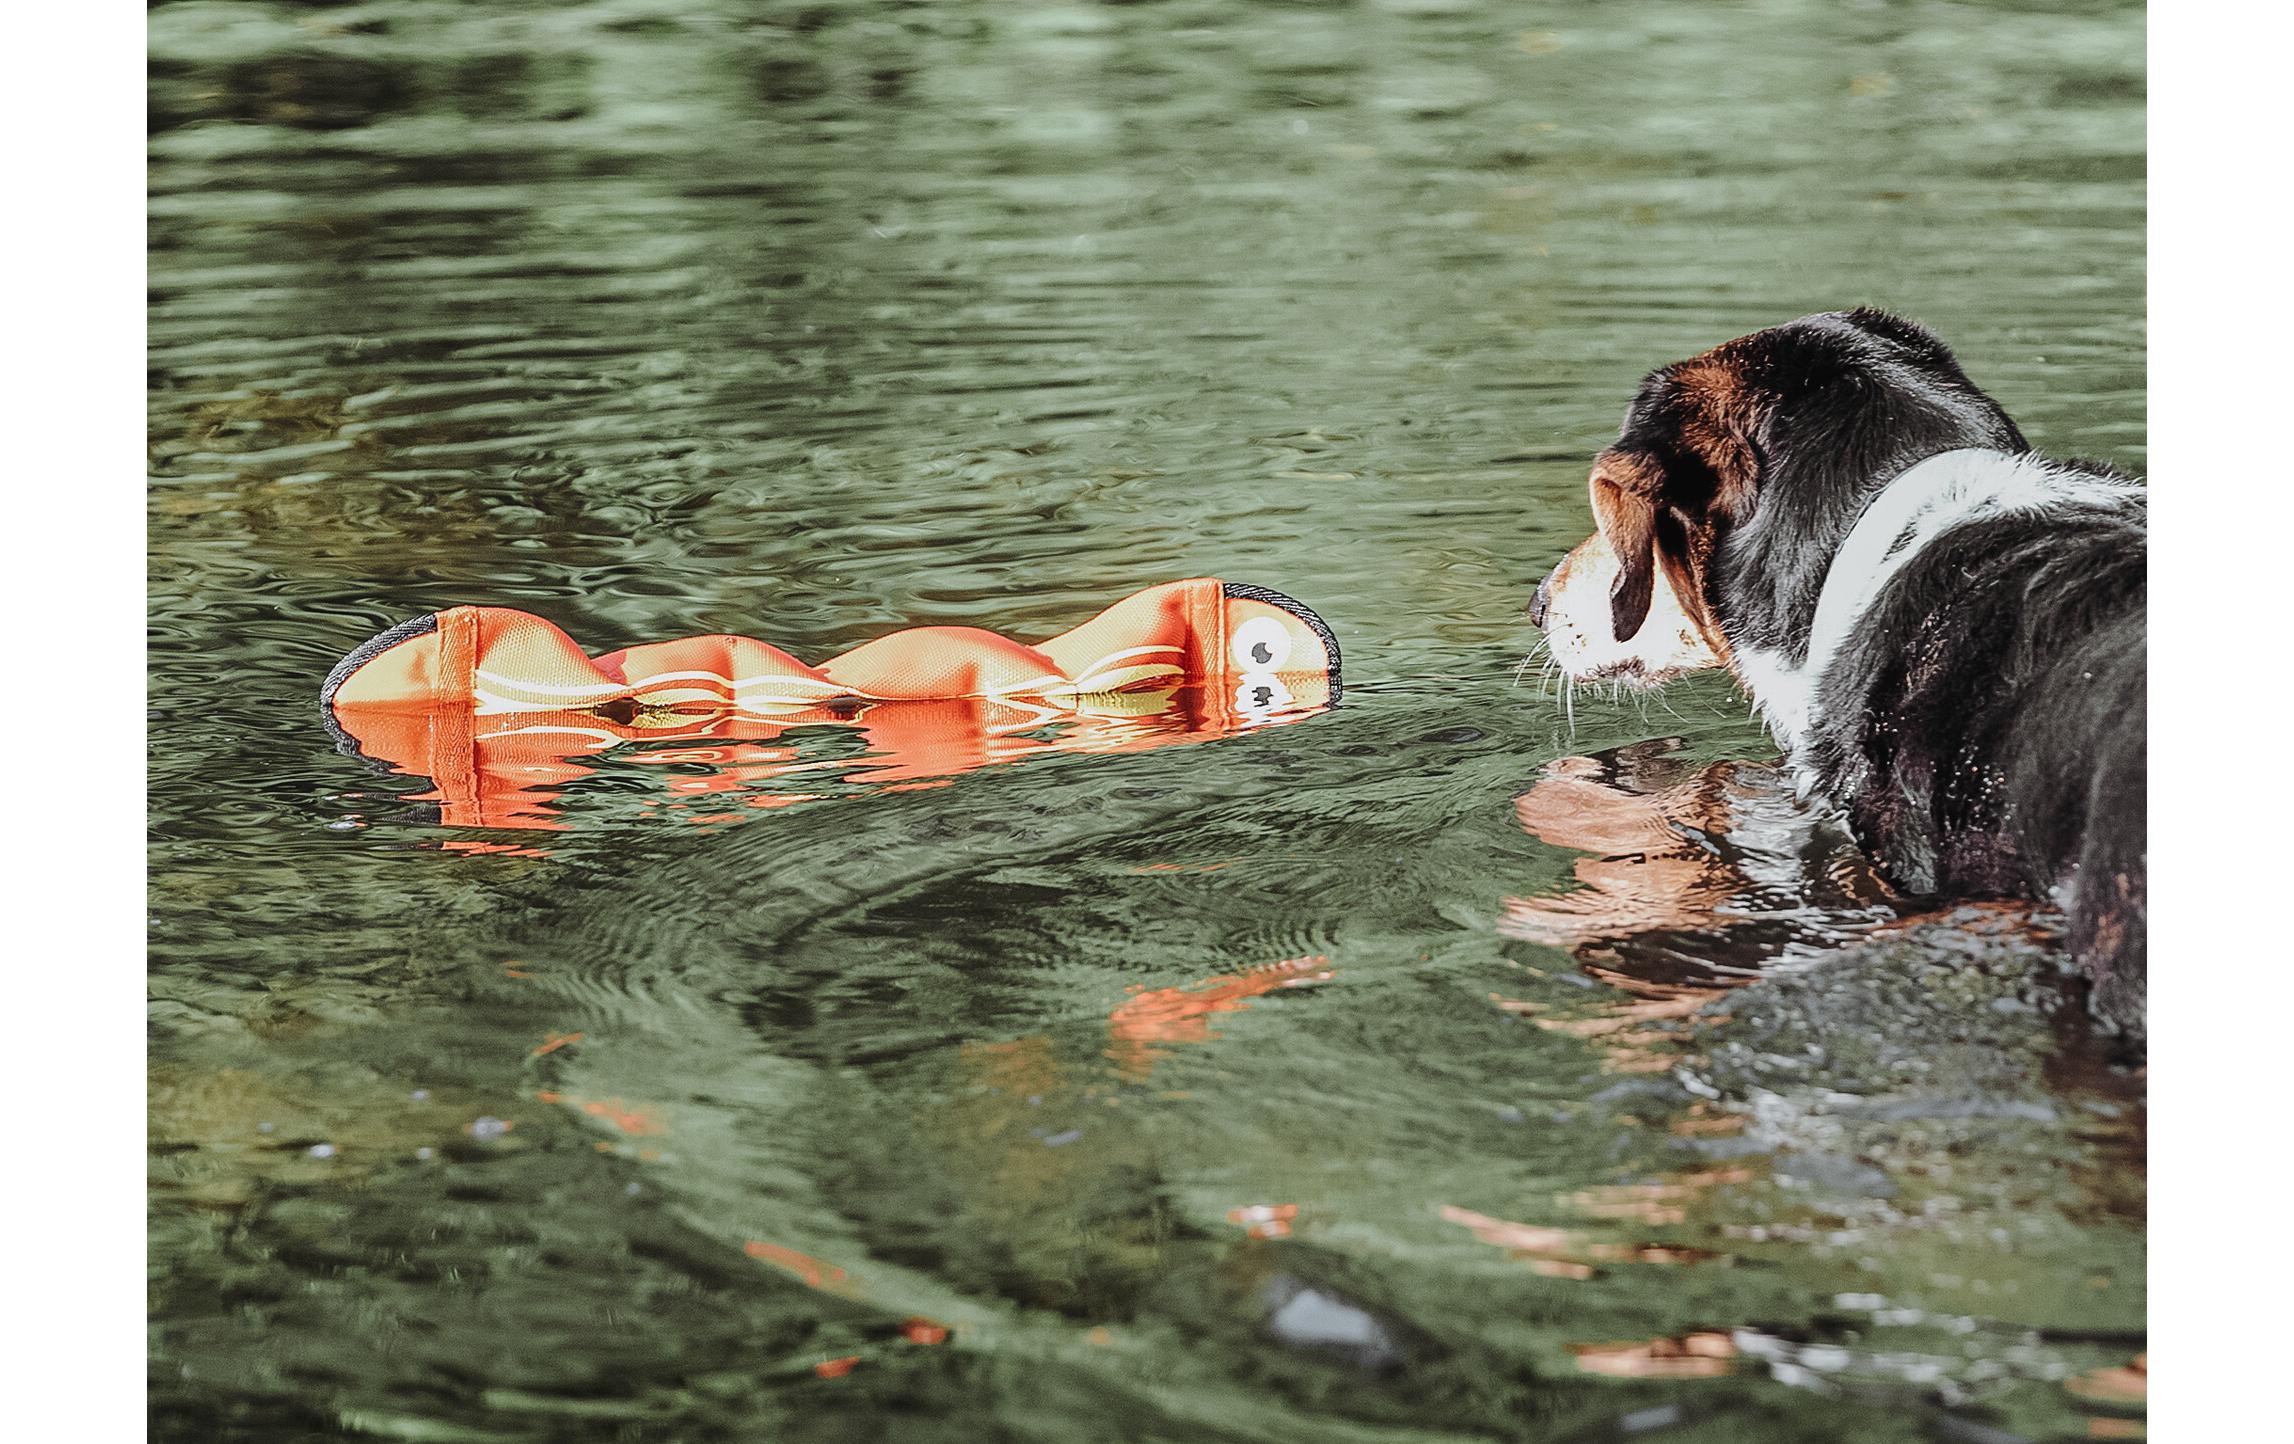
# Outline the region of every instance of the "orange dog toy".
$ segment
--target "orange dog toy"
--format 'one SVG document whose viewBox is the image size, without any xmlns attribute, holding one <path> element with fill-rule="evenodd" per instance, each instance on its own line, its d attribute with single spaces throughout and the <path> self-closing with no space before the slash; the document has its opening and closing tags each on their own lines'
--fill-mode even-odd
<svg viewBox="0 0 2294 1444">
<path fill-rule="evenodd" d="M 558 827 L 554 788 L 595 769 L 579 760 L 632 741 L 746 744 L 641 753 L 636 760 L 716 765 L 718 777 L 676 776 L 680 793 L 741 793 L 748 807 L 776 806 L 817 795 L 761 788 L 772 779 L 847 765 L 845 760 L 802 759 L 795 745 L 759 747 L 801 727 L 857 728 L 867 745 L 866 781 L 911 783 L 1046 751 L 1132 751 L 1297 719 L 1330 706 L 1339 696 L 1339 650 L 1326 624 L 1298 601 L 1258 588 L 1193 578 L 1140 591 L 1075 629 L 1032 645 L 972 627 L 925 627 L 896 632 L 813 666 L 754 638 L 714 634 L 635 646 L 593 658 L 549 621 L 505 607 L 457 607 L 413 619 L 372 638 L 338 663 L 322 687 L 322 714 L 342 750 L 433 781 L 443 822 L 465 826 Z"/>
</svg>

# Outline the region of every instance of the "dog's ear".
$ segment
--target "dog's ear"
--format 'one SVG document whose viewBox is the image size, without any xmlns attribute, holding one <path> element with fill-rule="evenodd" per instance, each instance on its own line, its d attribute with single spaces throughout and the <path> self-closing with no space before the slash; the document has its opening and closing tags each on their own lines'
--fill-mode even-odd
<svg viewBox="0 0 2294 1444">
<path fill-rule="evenodd" d="M 1652 606 L 1656 564 L 1656 521 L 1662 485 L 1662 469 L 1653 459 L 1612 448 L 1599 457 L 1589 485 L 1598 527 L 1618 560 L 1619 570 L 1611 589 L 1613 635 L 1619 643 L 1631 639 L 1643 625 Z"/>
</svg>

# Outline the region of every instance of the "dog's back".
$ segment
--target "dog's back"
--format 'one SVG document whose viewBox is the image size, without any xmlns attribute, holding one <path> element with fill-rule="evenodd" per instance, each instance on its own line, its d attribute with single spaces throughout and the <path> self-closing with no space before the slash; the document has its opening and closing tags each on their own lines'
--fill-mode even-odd
<svg viewBox="0 0 2294 1444">
<path fill-rule="evenodd" d="M 1805 754 L 1825 792 L 1845 800 L 1852 828 L 1876 850 L 1890 875 L 1916 893 L 2054 896 L 2069 913 L 2071 949 L 2096 979 L 2099 1009 L 2133 1030 L 2141 1027 L 2146 929 L 2146 513 L 2141 488 L 2098 467 L 2002 458 L 2002 464 L 2045 467 L 2056 493 L 2041 504 L 1969 521 L 1934 536 L 1904 563 L 1861 616 L 1823 675 L 1818 719 Z"/>
</svg>

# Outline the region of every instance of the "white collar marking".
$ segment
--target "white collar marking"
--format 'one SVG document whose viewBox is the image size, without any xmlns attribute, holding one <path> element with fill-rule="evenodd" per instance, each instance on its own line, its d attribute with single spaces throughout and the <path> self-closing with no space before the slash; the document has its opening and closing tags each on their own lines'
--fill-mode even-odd
<svg viewBox="0 0 2294 1444">
<path fill-rule="evenodd" d="M 1856 624 L 1902 567 L 1945 531 L 1963 524 L 2068 504 L 2113 502 L 2144 494 L 2141 483 L 2069 470 L 2032 454 L 2014 455 L 1988 449 L 1960 449 L 1933 456 L 1900 473 L 1871 498 L 1829 566 L 1811 627 L 1805 661 L 1793 668 L 1771 654 L 1758 656 L 1753 691 L 1774 735 L 1795 753 L 1817 716 L 1816 698 L 1823 676 Z"/>
</svg>

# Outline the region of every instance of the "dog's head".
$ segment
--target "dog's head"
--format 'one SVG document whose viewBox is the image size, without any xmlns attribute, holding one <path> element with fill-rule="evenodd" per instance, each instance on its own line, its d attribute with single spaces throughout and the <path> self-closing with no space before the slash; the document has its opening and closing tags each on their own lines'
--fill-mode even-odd
<svg viewBox="0 0 2294 1444">
<path fill-rule="evenodd" d="M 1744 650 L 1801 655 L 1829 564 L 1872 492 L 1919 459 L 1957 448 L 2028 449 L 2010 418 L 1967 378 L 1942 342 L 1918 325 L 1873 309 L 1813 315 L 1738 339 L 1648 375 L 1630 407 L 1618 441 L 1598 455 L 1589 481 L 1597 532 L 1562 561 L 1540 586 L 1530 611 L 1569 677 L 1654 684 L 1699 667 L 1734 664 Z"/>
</svg>

